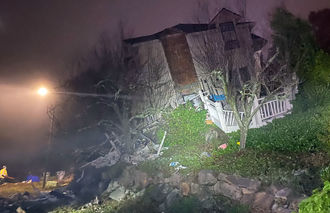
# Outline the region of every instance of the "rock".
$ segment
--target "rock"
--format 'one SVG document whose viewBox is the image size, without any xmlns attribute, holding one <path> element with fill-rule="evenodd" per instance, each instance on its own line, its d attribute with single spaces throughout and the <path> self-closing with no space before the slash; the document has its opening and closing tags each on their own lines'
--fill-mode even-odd
<svg viewBox="0 0 330 213">
<path fill-rule="evenodd" d="M 180 198 L 180 194 L 178 189 L 174 189 L 167 195 L 166 200 L 166 206 L 169 207 L 178 199 Z"/>
<path fill-rule="evenodd" d="M 125 187 L 121 186 L 119 187 L 114 191 L 110 193 L 109 198 L 114 199 L 112 200 L 120 201 L 125 198 Z"/>
<path fill-rule="evenodd" d="M 184 182 L 183 183 L 182 182 L 180 186 L 181 194 L 184 196 L 188 196 L 190 192 L 190 187 L 188 183 Z"/>
<path fill-rule="evenodd" d="M 19 206 L 16 210 L 17 213 L 27 213 L 20 207 Z"/>
<path fill-rule="evenodd" d="M 136 193 L 135 192 L 135 197 L 140 197 L 144 195 L 145 191 L 145 189 L 142 189 L 142 190 Z"/>
<path fill-rule="evenodd" d="M 243 194 L 241 200 L 240 198 L 240 203 L 245 204 L 250 206 L 252 203 L 254 199 L 254 195 L 253 193 L 251 194 Z"/>
<path fill-rule="evenodd" d="M 110 185 L 109 183 L 107 190 L 106 188 L 106 192 L 110 193 L 111 192 L 112 192 L 121 186 L 119 184 L 117 181 L 112 181 L 114 182 L 110 182 Z"/>
<path fill-rule="evenodd" d="M 166 204 L 165 203 L 161 203 L 163 204 L 160 204 L 158 208 L 159 210 L 159 212 L 165 212 L 166 208 Z"/>
<path fill-rule="evenodd" d="M 199 184 L 193 183 L 193 182 L 190 184 L 191 194 L 196 194 L 200 193 L 200 189 L 201 191 Z"/>
<path fill-rule="evenodd" d="M 256 211 L 260 211 L 270 212 L 274 201 L 274 196 L 265 192 L 259 192 L 255 194 L 255 196 L 254 201 L 252 206 Z"/>
<path fill-rule="evenodd" d="M 261 182 L 259 181 L 250 179 L 237 176 L 231 175 L 230 175 L 226 177 L 226 180 L 234 185 L 236 185 L 242 188 L 243 187 L 255 192 L 258 190 L 261 184 Z"/>
<path fill-rule="evenodd" d="M 169 181 L 168 183 L 173 186 L 179 187 L 180 185 L 181 180 L 181 176 L 179 174 L 175 173 L 171 175 L 168 180 Z"/>
<path fill-rule="evenodd" d="M 206 200 L 202 201 L 202 205 L 201 203 L 203 209 L 207 210 L 207 212 L 209 212 L 214 209 L 215 206 L 217 205 L 215 200 L 212 198 L 208 198 L 210 199 L 204 199 Z"/>
<path fill-rule="evenodd" d="M 201 185 L 214 185 L 217 181 L 217 180 L 214 175 L 214 172 L 210 170 L 201 170 L 198 174 L 198 183 Z"/>
<path fill-rule="evenodd" d="M 144 188 L 149 184 L 148 177 L 147 173 L 139 171 L 136 171 L 133 178 L 134 178 L 134 188 L 140 190 Z"/>
<path fill-rule="evenodd" d="M 217 177 L 218 180 L 221 181 L 227 181 L 227 179 L 226 179 L 228 175 L 221 173 L 219 173 Z"/>
<path fill-rule="evenodd" d="M 272 213 L 291 213 L 292 211 L 286 208 L 280 207 L 276 202 L 272 207 Z"/>
<path fill-rule="evenodd" d="M 244 188 L 241 189 L 243 190 L 241 190 L 243 195 L 247 195 L 252 194 L 255 192 L 248 189 Z"/>
<path fill-rule="evenodd" d="M 305 199 L 307 198 L 305 197 L 298 197 L 300 198 L 295 198 L 291 200 L 289 207 L 290 210 L 296 212 L 298 212 L 300 202 Z"/>
<path fill-rule="evenodd" d="M 149 192 L 149 195 L 151 199 L 159 203 L 164 201 L 169 190 L 168 185 L 167 184 L 163 184 L 161 185 L 152 186 Z M 166 185 L 167 185 L 168 186 L 164 186 Z"/>
<path fill-rule="evenodd" d="M 217 182 L 213 187 L 214 194 L 217 195 L 223 195 L 230 198 L 235 200 L 239 200 L 242 196 L 241 190 L 237 186 L 229 184 L 225 182 Z"/>
<path fill-rule="evenodd" d="M 289 198 L 287 198 L 291 192 L 292 191 L 288 188 L 284 188 L 280 190 L 275 193 L 275 202 L 280 205 L 284 205 L 287 203 L 287 199 Z"/>
<path fill-rule="evenodd" d="M 130 167 L 126 167 L 121 175 L 118 180 L 118 183 L 123 186 L 127 188 L 128 187 L 132 187 L 134 184 L 134 178 L 136 170 L 135 169 L 133 166 L 128 166 Z"/>
<path fill-rule="evenodd" d="M 165 179 L 166 178 L 164 178 L 162 173 L 160 173 L 156 175 L 154 177 L 153 175 L 152 182 L 154 184 L 160 184 L 164 183 Z"/>
</svg>

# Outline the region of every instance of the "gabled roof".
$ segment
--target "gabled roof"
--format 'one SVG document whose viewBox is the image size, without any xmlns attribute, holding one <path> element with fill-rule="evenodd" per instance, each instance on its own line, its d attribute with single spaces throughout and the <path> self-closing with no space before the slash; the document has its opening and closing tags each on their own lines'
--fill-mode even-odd
<svg viewBox="0 0 330 213">
<path fill-rule="evenodd" d="M 210 24 L 214 24 L 216 23 L 218 19 L 220 19 L 225 16 L 227 15 L 231 17 L 231 19 L 233 19 L 237 21 L 239 21 L 242 17 L 242 16 L 229 10 L 225 8 L 222 8 L 211 20 L 209 23 Z"/>
<path fill-rule="evenodd" d="M 163 36 L 177 33 L 181 32 L 188 33 L 199 32 L 204 31 L 215 28 L 215 25 L 203 24 L 179 24 L 172 27 L 168 28 L 167 28 L 161 31 L 151 35 L 138 37 L 129 39 L 125 39 L 124 42 L 131 44 L 134 44 L 149 41 L 153 40 L 158 39 Z"/>
<path fill-rule="evenodd" d="M 217 28 L 216 27 L 217 20 L 218 21 L 224 20 L 224 22 L 225 22 L 229 21 L 225 19 L 228 19 L 233 20 L 233 19 L 237 21 L 241 19 L 243 17 L 238 14 L 231 11 L 225 8 L 224 8 L 220 10 L 210 22 L 209 24 L 178 24 L 174 26 L 165 29 L 161 31 L 151 35 L 144 36 L 127 39 L 124 40 L 124 42 L 132 45 L 135 44 L 154 40 L 159 39 L 163 36 L 168 35 L 174 34 L 182 32 L 183 33 L 187 33 L 199 32 Z M 266 43 L 267 41 L 264 39 L 260 37 L 253 34 L 251 35 L 254 40 L 255 46 L 255 48 L 259 49 L 261 45 Z M 238 26 L 243 25 L 249 25 L 250 30 L 255 26 L 254 22 L 236 22 L 237 27 Z"/>
</svg>

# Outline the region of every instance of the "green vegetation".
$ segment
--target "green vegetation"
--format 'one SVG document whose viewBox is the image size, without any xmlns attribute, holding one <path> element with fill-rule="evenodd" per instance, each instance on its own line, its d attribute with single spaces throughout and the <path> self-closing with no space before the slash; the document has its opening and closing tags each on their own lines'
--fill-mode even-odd
<svg viewBox="0 0 330 213">
<path fill-rule="evenodd" d="M 319 135 L 324 134 L 326 129 L 326 123 L 330 121 L 330 117 L 325 116 L 330 113 L 330 108 L 321 107 L 323 108 L 312 109 L 303 113 L 299 113 L 288 115 L 284 118 L 274 120 L 268 125 L 258 129 L 252 129 L 248 138 L 248 146 L 249 148 L 261 151 L 273 151 L 280 152 L 284 154 L 315 152 L 325 150 L 326 144 L 319 139 Z"/>
<path fill-rule="evenodd" d="M 160 141 L 165 131 L 167 131 L 167 136 L 165 140 L 165 146 L 172 145 L 170 146 L 177 145 L 185 145 L 199 143 L 205 141 L 205 134 L 208 128 L 205 122 L 206 114 L 206 110 L 201 110 L 197 111 L 193 106 L 190 102 L 184 105 L 180 105 L 179 107 L 172 111 L 164 115 L 165 124 L 157 134 Z"/>
<path fill-rule="evenodd" d="M 177 212 L 184 213 L 198 213 L 202 211 L 201 204 L 197 197 L 189 196 L 191 197 L 185 197 L 182 199 L 176 201 L 169 210 L 169 213 L 179 213 Z"/>
<path fill-rule="evenodd" d="M 330 212 L 330 182 L 328 181 L 327 180 L 324 184 L 324 186 L 323 190 L 319 191 L 320 190 L 315 190 L 312 196 L 302 201 L 299 206 L 299 213 L 312 213 L 310 212 L 317 213 L 326 213 Z"/>
<path fill-rule="evenodd" d="M 274 32 L 272 37 L 274 42 L 280 51 L 280 55 L 281 59 L 287 63 L 289 71 L 296 72 L 301 79 L 306 79 L 309 74 L 314 66 L 315 62 L 315 54 L 317 50 L 317 46 L 312 31 L 312 29 L 309 23 L 294 16 L 290 13 L 284 9 L 278 8 L 274 14 L 271 22 L 271 26 Z"/>
<path fill-rule="evenodd" d="M 324 182 L 329 181 L 330 181 L 330 166 L 326 167 L 321 170 L 321 177 Z"/>
</svg>

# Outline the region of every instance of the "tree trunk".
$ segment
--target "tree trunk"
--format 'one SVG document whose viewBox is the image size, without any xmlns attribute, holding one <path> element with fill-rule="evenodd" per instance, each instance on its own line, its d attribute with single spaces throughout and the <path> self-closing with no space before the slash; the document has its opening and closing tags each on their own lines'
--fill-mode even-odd
<svg viewBox="0 0 330 213">
<path fill-rule="evenodd" d="M 246 144 L 246 140 L 248 131 L 248 127 L 244 126 L 241 128 L 240 129 L 240 150 L 245 149 Z"/>
</svg>

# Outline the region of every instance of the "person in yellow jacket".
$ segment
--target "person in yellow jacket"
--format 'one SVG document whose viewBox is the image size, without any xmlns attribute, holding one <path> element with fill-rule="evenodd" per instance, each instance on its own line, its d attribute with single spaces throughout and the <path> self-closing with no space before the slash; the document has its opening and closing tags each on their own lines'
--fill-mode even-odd
<svg viewBox="0 0 330 213">
<path fill-rule="evenodd" d="M 0 183 L 4 182 L 5 178 L 8 176 L 6 166 L 4 165 L 2 169 L 0 171 Z"/>
</svg>

